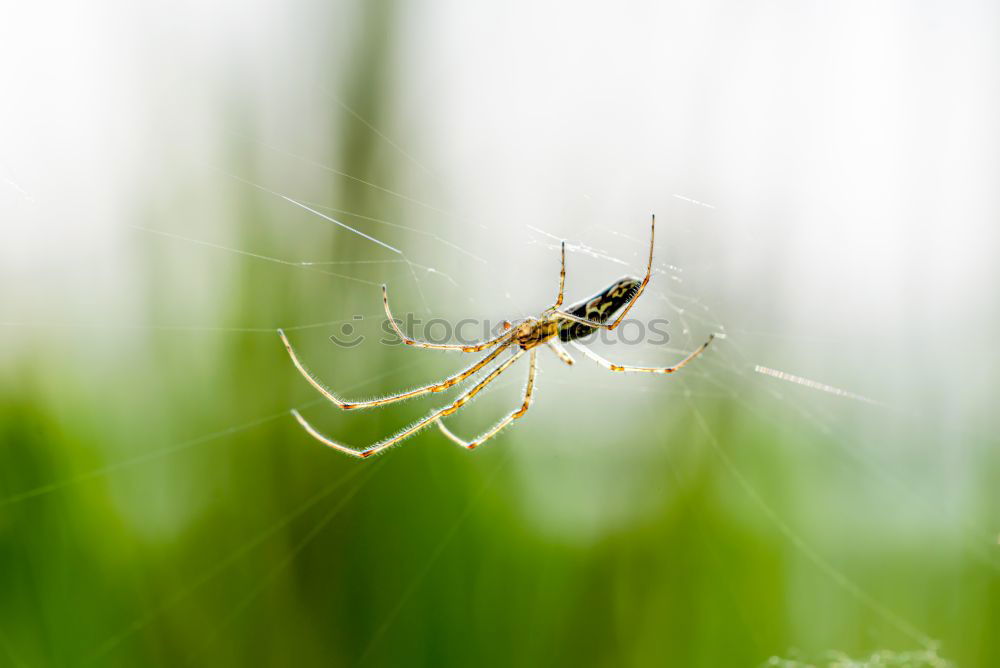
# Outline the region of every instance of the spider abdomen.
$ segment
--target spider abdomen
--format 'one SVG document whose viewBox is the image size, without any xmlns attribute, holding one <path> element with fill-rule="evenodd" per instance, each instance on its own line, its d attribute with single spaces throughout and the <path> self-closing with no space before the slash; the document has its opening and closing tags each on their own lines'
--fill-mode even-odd
<svg viewBox="0 0 1000 668">
<path fill-rule="evenodd" d="M 565 309 L 567 313 L 596 322 L 604 323 L 631 300 L 641 284 L 641 280 L 631 277 L 623 277 L 612 284 L 604 290 L 584 300 Z M 563 323 L 559 331 L 559 337 L 562 342 L 567 342 L 585 337 L 595 331 L 595 327 L 572 321 Z"/>
</svg>

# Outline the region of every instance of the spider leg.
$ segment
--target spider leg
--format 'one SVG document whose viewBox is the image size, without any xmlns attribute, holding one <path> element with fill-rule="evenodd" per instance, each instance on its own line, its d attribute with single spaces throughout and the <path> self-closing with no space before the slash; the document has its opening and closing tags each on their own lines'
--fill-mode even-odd
<svg viewBox="0 0 1000 668">
<path fill-rule="evenodd" d="M 550 307 L 547 311 L 555 311 L 562 305 L 564 298 L 564 289 L 566 274 L 566 258 L 565 241 L 561 241 L 561 266 L 558 297 L 554 305 Z"/>
<path fill-rule="evenodd" d="M 611 371 L 628 372 L 637 372 L 660 373 L 667 374 L 675 372 L 686 365 L 704 352 L 714 338 L 714 333 L 709 339 L 693 352 L 675 365 L 668 367 L 643 367 L 618 365 L 611 362 L 595 353 L 588 348 L 575 342 L 570 343 L 578 349 L 586 356 L 598 364 Z"/>
<path fill-rule="evenodd" d="M 346 401 L 338 397 L 323 384 L 302 364 L 284 332 L 280 328 L 278 332 L 293 362 L 303 377 L 326 398 L 333 403 L 343 409 L 369 408 L 407 399 L 428 393 L 439 392 L 458 384 L 484 367 L 499 356 L 505 349 L 511 345 L 509 341 L 499 343 L 497 348 L 484 358 L 465 370 L 447 378 L 441 382 L 421 387 L 408 391 L 368 401 Z"/>
<path fill-rule="evenodd" d="M 515 354 L 498 366 L 476 385 L 457 398 L 452 404 L 437 410 L 393 436 L 362 450 L 357 450 L 329 439 L 317 430 L 299 414 L 297 410 L 291 410 L 292 414 L 304 429 L 317 440 L 331 448 L 355 457 L 364 458 L 374 455 L 394 444 L 408 438 L 440 418 L 454 413 L 518 360 L 525 351 L 519 349 Z"/>
<path fill-rule="evenodd" d="M 653 257 L 655 234 L 655 213 L 652 217 L 650 246 L 646 273 L 641 283 L 633 296 L 623 310 L 613 322 L 609 324 L 593 321 L 556 309 L 554 312 L 569 320 L 597 328 L 603 328 L 610 331 L 616 329 L 624 319 L 626 315 L 638 300 L 651 278 L 651 274 Z"/>
<path fill-rule="evenodd" d="M 546 342 L 549 347 L 559 358 L 563 362 L 568 365 L 573 365 L 575 361 L 565 348 L 555 339 L 550 339 Z"/>
<path fill-rule="evenodd" d="M 534 383 L 537 367 L 536 350 L 532 348 L 530 356 L 530 364 L 528 378 L 521 407 L 508 415 L 490 429 L 471 441 L 465 441 L 449 430 L 439 418 L 436 424 L 446 436 L 460 446 L 470 450 L 475 448 L 494 436 L 514 420 L 523 417 L 531 405 L 533 398 Z"/>
<path fill-rule="evenodd" d="M 507 336 L 511 326 L 511 322 L 505 321 L 505 331 L 495 338 L 469 345 L 453 344 L 438 344 L 415 340 L 405 335 L 399 327 L 390 310 L 388 301 L 386 285 L 382 285 L 384 308 L 389 322 L 395 332 L 405 344 L 424 348 L 448 350 L 460 350 L 464 352 L 476 352 L 484 350 L 500 342 Z"/>
</svg>

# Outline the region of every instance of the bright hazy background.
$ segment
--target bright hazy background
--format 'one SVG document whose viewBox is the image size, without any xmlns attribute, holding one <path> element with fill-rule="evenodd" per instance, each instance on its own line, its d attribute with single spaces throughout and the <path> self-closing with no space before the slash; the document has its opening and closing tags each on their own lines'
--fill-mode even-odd
<svg viewBox="0 0 1000 668">
<path fill-rule="evenodd" d="M 243 2 L 19 3 L 4 9 L 0 35 L 0 665 L 463 665 L 732 666 L 858 663 L 983 666 L 1000 664 L 1000 459 L 997 448 L 1000 119 L 1000 7 L 991 2 L 691 3 Z M 373 412 L 344 414 L 322 401 L 292 367 L 274 331 L 284 326 L 312 370 L 346 396 L 373 396 L 441 378 L 469 363 L 461 354 L 382 345 L 379 284 L 388 283 L 396 310 L 422 318 L 517 319 L 551 304 L 558 282 L 558 239 L 569 239 L 567 298 L 574 301 L 643 266 L 652 212 L 658 223 L 654 282 L 632 314 L 671 320 L 668 346 L 594 344 L 616 362 L 667 365 L 714 333 L 723 334 L 703 358 L 670 378 L 611 374 L 582 359 L 568 368 L 543 349 L 535 403 L 525 419 L 473 454 L 457 449 L 432 428 L 373 461 L 359 462 L 320 447 L 287 414 L 295 406 L 329 434 L 361 448 L 443 403 L 442 394 Z M 518 366 L 449 424 L 470 437 L 519 404 L 526 367 Z M 368 338 L 349 350 L 328 341 L 346 322 Z M 402 252 L 393 251 L 296 205 L 287 196 Z M 813 387 L 757 372 L 761 366 L 813 381 Z"/>
</svg>

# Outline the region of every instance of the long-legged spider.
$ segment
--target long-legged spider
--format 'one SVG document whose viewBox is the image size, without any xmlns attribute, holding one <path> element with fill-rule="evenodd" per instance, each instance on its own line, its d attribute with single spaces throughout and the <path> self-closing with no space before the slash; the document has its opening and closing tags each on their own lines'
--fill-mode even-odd
<svg viewBox="0 0 1000 668">
<path fill-rule="evenodd" d="M 318 431 L 295 410 L 290 411 L 304 429 L 317 440 L 334 449 L 359 458 L 369 457 L 413 435 L 434 422 L 448 438 L 463 447 L 471 450 L 494 436 L 506 426 L 526 413 L 532 402 L 537 365 L 536 347 L 544 343 L 565 363 L 570 365 L 575 362 L 560 342 L 570 343 L 586 356 L 608 370 L 622 372 L 674 373 L 702 353 L 713 339 L 714 335 L 680 362 L 668 367 L 639 367 L 614 364 L 575 341 L 601 328 L 615 330 L 643 292 L 651 277 L 656 216 L 652 218 L 649 256 L 645 277 L 640 281 L 632 277 L 621 277 L 606 289 L 583 301 L 563 309 L 565 277 L 565 241 L 561 248 L 561 266 L 558 295 L 555 303 L 536 318 L 528 317 L 515 326 L 505 321 L 506 330 L 495 338 L 468 345 L 430 343 L 412 339 L 401 331 L 389 308 L 386 286 L 382 286 L 384 308 L 390 324 L 405 344 L 422 348 L 476 352 L 494 348 L 489 354 L 468 368 L 440 382 L 370 401 L 346 401 L 336 396 L 303 366 L 283 330 L 278 332 L 294 364 L 304 377 L 328 400 L 345 410 L 380 406 L 429 393 L 441 392 L 465 380 L 499 357 L 505 350 L 514 350 L 513 355 L 498 365 L 480 381 L 449 405 L 437 410 L 393 436 L 359 451 L 332 440 Z M 440 419 L 456 412 L 522 357 L 525 352 L 529 352 L 529 372 L 521 406 L 474 440 L 467 441 L 457 436 L 446 427 Z M 606 322 L 621 306 L 626 306 L 612 323 Z"/>
</svg>

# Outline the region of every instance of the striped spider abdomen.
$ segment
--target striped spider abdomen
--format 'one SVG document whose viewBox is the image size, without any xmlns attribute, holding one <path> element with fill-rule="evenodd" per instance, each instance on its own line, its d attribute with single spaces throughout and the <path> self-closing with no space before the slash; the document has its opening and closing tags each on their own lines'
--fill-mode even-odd
<svg viewBox="0 0 1000 668">
<path fill-rule="evenodd" d="M 616 281 L 604 290 L 584 300 L 564 309 L 568 314 L 596 322 L 604 323 L 631 300 L 642 282 L 634 277 L 623 277 Z M 578 322 L 566 321 L 560 329 L 559 334 L 561 342 L 567 342 L 582 338 L 594 332 L 597 328 Z"/>
</svg>

